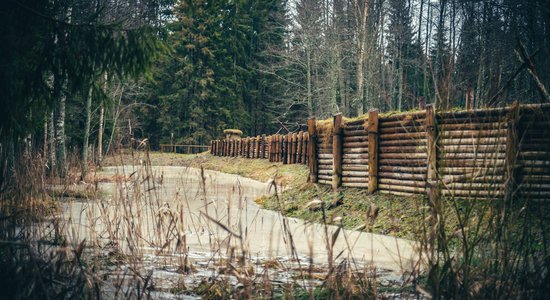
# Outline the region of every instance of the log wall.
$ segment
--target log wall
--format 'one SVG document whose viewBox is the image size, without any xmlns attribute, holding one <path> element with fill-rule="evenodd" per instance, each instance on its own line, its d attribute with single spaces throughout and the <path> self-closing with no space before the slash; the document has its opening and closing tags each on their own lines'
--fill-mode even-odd
<svg viewBox="0 0 550 300">
<path fill-rule="evenodd" d="M 513 194 L 534 199 L 550 199 L 550 104 L 538 105 L 517 105 L 505 108 L 447 112 L 437 112 L 431 107 L 421 111 L 384 115 L 374 111 L 357 119 L 347 121 L 337 114 L 333 120 L 317 121 L 309 119 L 309 131 L 282 135 L 260 136 L 231 141 L 221 140 L 212 141 L 211 150 L 214 155 L 265 158 L 275 162 L 308 164 L 310 171 L 310 181 L 332 186 L 335 190 L 341 186 L 348 187 L 367 188 L 371 191 L 401 195 L 426 194 L 429 187 L 436 187 L 443 195 L 455 198 L 499 199 Z"/>
<path fill-rule="evenodd" d="M 211 141 L 210 151 L 213 155 L 220 156 L 238 157 L 258 159 L 267 159 L 272 162 L 282 162 L 286 164 L 307 164 L 308 160 L 308 150 L 309 136 L 308 132 L 298 132 L 285 135 L 278 134 L 269 136 L 265 135 L 228 140 L 224 139 L 216 140 Z"/>
</svg>

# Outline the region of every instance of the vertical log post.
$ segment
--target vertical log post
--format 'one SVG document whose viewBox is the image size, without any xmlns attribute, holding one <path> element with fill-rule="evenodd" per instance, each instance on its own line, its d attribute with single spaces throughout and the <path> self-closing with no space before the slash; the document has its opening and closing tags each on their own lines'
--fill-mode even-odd
<svg viewBox="0 0 550 300">
<path fill-rule="evenodd" d="M 297 163 L 302 163 L 302 155 L 303 137 L 303 133 L 301 130 L 298 134 L 297 151 Z"/>
<path fill-rule="evenodd" d="M 333 159 L 333 166 L 332 187 L 333 191 L 337 191 L 341 187 L 342 181 L 342 172 L 343 138 L 343 123 L 342 114 L 338 114 L 333 117 L 333 143 L 332 147 Z"/>
<path fill-rule="evenodd" d="M 374 193 L 378 188 L 378 166 L 379 138 L 378 129 L 379 121 L 378 110 L 375 109 L 368 112 L 368 125 L 367 129 L 368 137 L 368 165 L 369 167 L 368 172 L 369 176 L 368 189 L 369 193 Z"/>
<path fill-rule="evenodd" d="M 435 108 L 432 104 L 426 105 L 426 120 L 425 120 L 427 144 L 427 190 L 430 200 L 436 201 L 436 199 L 439 199 L 439 185 L 437 179 L 437 147 L 438 133 L 437 129 Z"/>
<path fill-rule="evenodd" d="M 292 162 L 292 133 L 289 132 L 286 136 L 286 162 L 287 164 L 291 164 Z"/>
<path fill-rule="evenodd" d="M 261 152 L 261 158 L 267 158 L 267 138 L 265 134 L 263 134 L 262 137 L 262 148 L 260 152 Z"/>
<path fill-rule="evenodd" d="M 302 159 L 303 159 L 302 163 L 307 164 L 308 162 L 308 150 L 309 138 L 309 134 L 308 132 L 304 132 L 304 142 L 302 148 L 303 153 L 302 154 Z"/>
<path fill-rule="evenodd" d="M 520 109 L 519 105 L 516 101 L 510 109 L 507 121 L 506 157 L 506 169 L 504 197 L 505 203 L 509 203 L 508 201 L 513 200 L 518 188 L 519 182 L 520 165 L 518 165 L 517 160 L 519 148 L 520 134 L 519 130 L 520 114 Z"/>
<path fill-rule="evenodd" d="M 260 148 L 262 145 L 262 139 L 259 135 L 257 136 L 256 137 L 256 158 L 261 158 L 260 155 Z"/>
<path fill-rule="evenodd" d="M 317 138 L 316 119 L 311 117 L 308 121 L 308 134 L 309 138 L 308 145 L 308 163 L 310 172 L 309 177 L 309 181 L 313 183 L 318 183 L 318 168 L 316 142 Z"/>
<path fill-rule="evenodd" d="M 279 141 L 280 143 L 280 138 L 278 134 L 276 134 L 275 137 L 274 145 L 275 147 L 275 162 L 279 162 L 280 156 L 280 148 Z"/>
<path fill-rule="evenodd" d="M 298 154 L 298 133 L 296 132 L 292 134 L 292 145 L 294 148 L 294 150 L 292 152 L 292 163 L 294 164 L 298 162 L 298 160 L 300 157 Z"/>
<path fill-rule="evenodd" d="M 248 136 L 246 139 L 246 158 L 250 158 L 250 149 L 252 142 Z"/>
</svg>

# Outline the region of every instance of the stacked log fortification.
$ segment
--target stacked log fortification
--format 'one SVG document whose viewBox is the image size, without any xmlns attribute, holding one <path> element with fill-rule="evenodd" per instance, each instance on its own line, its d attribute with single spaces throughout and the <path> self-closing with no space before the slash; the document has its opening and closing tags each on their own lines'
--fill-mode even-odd
<svg viewBox="0 0 550 300">
<path fill-rule="evenodd" d="M 429 105 L 425 110 L 395 114 L 380 114 L 375 110 L 355 119 L 345 119 L 339 114 L 328 120 L 318 121 L 310 119 L 308 123 L 308 132 L 303 132 L 229 140 L 212 141 L 211 150 L 214 155 L 225 156 L 239 156 L 251 158 L 265 158 L 275 162 L 308 164 L 310 171 L 310 181 L 331 186 L 336 190 L 341 187 L 353 187 L 400 195 L 427 194 L 430 189 L 454 198 L 477 198 L 492 199 L 510 196 L 524 196 L 533 199 L 550 199 L 550 105 L 515 105 L 507 108 L 437 112 Z"/>
</svg>

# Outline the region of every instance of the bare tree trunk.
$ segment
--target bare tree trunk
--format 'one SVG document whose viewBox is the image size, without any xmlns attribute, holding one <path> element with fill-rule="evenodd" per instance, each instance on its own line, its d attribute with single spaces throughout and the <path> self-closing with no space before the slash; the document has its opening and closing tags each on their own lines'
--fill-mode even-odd
<svg viewBox="0 0 550 300">
<path fill-rule="evenodd" d="M 56 157 L 57 161 L 56 162 L 58 174 L 62 179 L 67 175 L 66 154 L 66 148 L 65 125 L 65 114 L 66 98 L 65 87 L 60 94 L 57 111 L 58 111 L 58 114 L 56 122 Z M 64 77 L 63 80 L 62 86 L 66 86 L 66 80 Z"/>
<path fill-rule="evenodd" d="M 97 162 L 100 166 L 103 158 L 103 153 L 102 148 L 103 142 L 104 122 L 104 117 L 105 111 L 103 103 L 101 103 L 100 106 L 99 124 L 98 139 L 97 154 Z"/>
<path fill-rule="evenodd" d="M 310 45 L 306 45 L 306 70 L 307 68 L 306 72 L 307 98 L 308 110 L 308 114 L 309 118 L 314 116 L 313 109 L 312 88 L 311 79 L 312 81 L 311 70 L 311 50 L 309 46 Z"/>
<path fill-rule="evenodd" d="M 356 87 L 356 93 L 355 106 L 357 111 L 357 115 L 361 115 L 364 114 L 364 105 L 363 101 L 364 93 L 364 76 L 365 52 L 367 34 L 366 27 L 367 23 L 368 7 L 368 0 L 361 1 L 363 5 L 362 8 L 358 0 L 354 0 L 356 25 L 357 45 L 357 52 Z"/>
<path fill-rule="evenodd" d="M 86 111 L 86 117 L 84 135 L 83 143 L 82 148 L 81 166 L 82 170 L 81 175 L 81 180 L 85 180 L 86 175 L 88 170 L 88 151 L 90 131 L 91 115 L 91 110 L 92 98 L 93 86 L 91 83 L 87 94 Z"/>
<path fill-rule="evenodd" d="M 47 114 L 44 123 L 43 142 L 43 155 L 42 153 L 43 158 L 47 161 L 48 155 L 48 119 Z"/>
<path fill-rule="evenodd" d="M 55 131 L 54 116 L 54 112 L 52 111 L 48 120 L 49 124 L 48 129 L 49 140 L 48 138 L 49 146 L 49 150 L 47 154 L 49 159 L 50 171 L 54 171 L 56 166 L 56 140 Z"/>
</svg>

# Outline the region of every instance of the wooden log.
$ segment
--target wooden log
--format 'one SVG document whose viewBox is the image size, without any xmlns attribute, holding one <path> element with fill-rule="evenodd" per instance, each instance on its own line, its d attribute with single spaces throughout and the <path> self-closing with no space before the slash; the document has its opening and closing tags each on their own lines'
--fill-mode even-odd
<svg viewBox="0 0 550 300">
<path fill-rule="evenodd" d="M 518 160 L 519 164 L 519 165 L 527 167 L 549 167 L 550 165 L 550 161 L 548 160 Z"/>
<path fill-rule="evenodd" d="M 477 177 L 472 174 L 465 174 L 468 175 L 465 180 L 465 175 L 445 175 L 441 176 L 443 182 L 450 182 L 448 183 L 455 182 L 503 182 L 504 180 L 504 176 L 502 175 L 485 175 L 483 176 L 477 175 Z"/>
<path fill-rule="evenodd" d="M 360 130 L 364 132 L 366 131 L 367 127 L 365 126 L 366 124 L 366 120 L 361 123 L 362 124 L 351 125 L 346 122 L 344 126 L 344 130 L 345 132 L 349 131 L 353 131 Z"/>
<path fill-rule="evenodd" d="M 504 129 L 508 128 L 506 122 L 494 122 L 490 123 L 469 123 L 447 124 L 442 124 L 439 126 L 440 130 L 444 131 L 463 130 L 483 130 L 500 129 Z"/>
<path fill-rule="evenodd" d="M 481 191 L 486 191 L 503 190 L 505 185 L 504 182 L 491 182 L 481 183 L 471 182 L 467 182 L 465 183 L 452 183 L 443 185 L 444 190 L 445 189 L 452 190 L 461 190 L 466 191 L 470 190 Z"/>
<path fill-rule="evenodd" d="M 323 175 L 332 176 L 332 169 L 319 169 L 318 172 L 318 174 Z"/>
<path fill-rule="evenodd" d="M 407 192 L 419 194 L 423 194 L 427 191 L 425 188 L 406 186 L 395 185 L 389 184 L 379 184 L 379 189 L 382 190 L 387 190 L 401 192 Z"/>
<path fill-rule="evenodd" d="M 427 163 L 425 159 L 379 159 L 379 164 L 382 165 L 388 165 L 407 166 L 425 166 Z"/>
<path fill-rule="evenodd" d="M 529 184 L 527 183 L 544 182 L 549 183 L 550 181 L 550 175 L 541 175 L 531 174 L 527 174 L 522 176 L 522 183 Z"/>
<path fill-rule="evenodd" d="M 302 150 L 303 144 L 303 133 L 301 130 L 298 134 L 297 139 L 297 163 L 303 163 L 303 154 Z"/>
<path fill-rule="evenodd" d="M 343 147 L 346 148 L 364 148 L 368 150 L 368 141 L 362 142 L 348 142 L 346 141 L 348 140 L 344 139 Z"/>
<path fill-rule="evenodd" d="M 379 172 L 379 177 L 382 178 L 402 179 L 403 180 L 412 180 L 421 181 L 426 180 L 427 176 L 426 174 L 416 174 L 406 173 L 386 172 Z"/>
<path fill-rule="evenodd" d="M 357 143 L 364 142 L 368 142 L 368 136 L 349 136 L 345 137 L 345 143 L 359 142 Z"/>
<path fill-rule="evenodd" d="M 379 171 L 387 172 L 406 173 L 419 173 L 426 174 L 427 169 L 425 168 L 427 167 L 414 167 L 394 166 L 379 166 Z"/>
<path fill-rule="evenodd" d="M 400 196 L 405 197 L 415 196 L 416 194 L 408 192 L 402 192 L 386 190 L 380 190 L 379 192 L 382 194 L 388 194 Z"/>
<path fill-rule="evenodd" d="M 318 164 L 318 170 L 331 170 L 332 173 L 332 166 L 333 168 L 332 164 Z"/>
<path fill-rule="evenodd" d="M 346 177 L 363 177 L 367 178 L 368 177 L 368 173 L 365 169 L 365 171 L 360 171 L 344 170 L 342 173 L 343 176 Z"/>
<path fill-rule="evenodd" d="M 318 154 L 318 158 L 321 159 L 331 159 L 331 160 L 333 159 L 333 155 L 331 154 Z"/>
<path fill-rule="evenodd" d="M 309 141 L 310 137 L 308 132 L 304 132 L 303 136 L 304 138 L 304 142 L 302 148 L 302 152 L 303 162 L 304 164 L 308 164 L 308 157 Z"/>
<path fill-rule="evenodd" d="M 423 146 L 384 146 L 379 148 L 379 152 L 382 153 L 405 153 L 403 154 L 410 153 L 426 153 L 427 149 L 427 147 Z"/>
<path fill-rule="evenodd" d="M 414 126 L 421 127 L 419 126 L 424 126 L 425 120 L 424 118 L 421 118 L 417 119 L 405 119 L 398 121 L 383 121 L 379 123 L 380 128 L 392 128 L 399 127 Z"/>
<path fill-rule="evenodd" d="M 504 194 L 502 190 L 489 191 L 469 190 L 452 190 L 444 189 L 443 191 L 442 189 L 442 194 L 446 196 L 455 197 L 459 196 L 462 197 L 467 196 L 471 197 L 488 198 L 502 198 Z"/>
<path fill-rule="evenodd" d="M 474 138 L 497 137 L 506 137 L 507 131 L 506 129 L 496 129 L 494 130 L 485 130 L 451 131 L 447 131 L 441 132 L 440 136 L 444 139 L 453 138 Z"/>
<path fill-rule="evenodd" d="M 506 162 L 504 159 L 500 160 L 484 161 L 480 161 L 473 159 L 463 159 L 461 160 L 444 160 L 440 161 L 440 165 L 444 167 L 498 167 L 505 166 Z"/>
<path fill-rule="evenodd" d="M 318 181 L 319 184 L 326 185 L 330 185 L 332 184 L 332 180 L 320 179 Z"/>
<path fill-rule="evenodd" d="M 368 181 L 364 183 L 352 182 L 343 182 L 342 186 L 346 187 L 357 188 L 368 188 Z"/>
<path fill-rule="evenodd" d="M 368 154 L 369 176 L 369 185 L 368 189 L 369 193 L 374 193 L 378 188 L 378 176 L 379 152 L 378 154 L 379 142 L 378 144 L 379 138 L 378 134 L 379 126 L 379 117 L 378 110 L 370 110 L 368 114 L 368 141 L 369 145 L 368 147 L 369 151 Z"/>
<path fill-rule="evenodd" d="M 522 142 L 519 146 L 520 151 L 549 151 L 548 148 L 548 144 L 539 143 L 541 144 L 533 143 L 531 143 L 522 141 Z"/>
<path fill-rule="evenodd" d="M 423 159 L 427 159 L 427 153 L 385 153 L 385 152 L 379 154 L 380 159 L 409 159 L 413 158 L 414 159 L 418 159 L 422 158 Z"/>
<path fill-rule="evenodd" d="M 342 171 L 343 133 L 343 121 L 342 114 L 338 114 L 333 117 L 333 172 L 333 181 L 332 185 L 333 191 L 337 191 L 341 187 L 342 179 Z"/>
<path fill-rule="evenodd" d="M 254 149 L 254 147 L 252 143 L 252 138 L 248 137 L 246 139 L 246 158 L 252 158 L 252 149 Z"/>
<path fill-rule="evenodd" d="M 454 167 L 442 165 L 440 169 L 441 174 L 450 175 L 457 175 L 468 174 L 479 173 L 482 175 L 502 175 L 504 171 L 504 167 L 501 166 L 499 167 L 490 166 L 486 167 L 481 166 L 471 167 L 472 166 L 464 167 Z"/>
<path fill-rule="evenodd" d="M 489 145 L 493 146 L 500 145 L 505 145 L 507 140 L 506 137 L 493 137 L 489 138 L 450 138 L 440 139 L 440 143 L 444 146 L 449 145 Z"/>
<path fill-rule="evenodd" d="M 385 184 L 399 186 L 405 186 L 416 187 L 425 188 L 426 184 L 427 183 L 423 181 L 413 180 L 393 179 L 379 177 L 379 183 L 381 184 Z"/>
<path fill-rule="evenodd" d="M 505 152 L 506 148 L 504 144 L 499 145 L 444 145 L 439 148 L 442 153 L 486 153 Z"/>
<path fill-rule="evenodd" d="M 273 143 L 272 136 L 267 136 L 267 157 L 269 162 L 273 162 Z"/>
<path fill-rule="evenodd" d="M 525 198 L 532 199 L 541 199 L 546 200 L 544 201 L 550 200 L 550 192 L 540 191 L 523 191 L 525 192 L 521 192 L 520 195 Z"/>
<path fill-rule="evenodd" d="M 326 181 L 331 183 L 328 184 L 331 184 L 332 180 L 332 175 L 328 175 L 320 174 L 318 176 L 319 180 L 326 180 Z"/>
<path fill-rule="evenodd" d="M 344 130 L 344 135 L 348 137 L 353 136 L 365 136 L 366 134 L 367 133 L 363 130 Z"/>
<path fill-rule="evenodd" d="M 422 132 L 424 132 L 424 126 L 418 125 L 420 126 L 406 126 L 390 127 L 382 128 L 380 129 L 380 133 L 381 135 L 386 134 L 407 133 Z"/>
<path fill-rule="evenodd" d="M 362 148 L 345 148 L 343 149 L 343 153 L 348 154 L 367 154 L 368 152 L 368 148 L 366 147 Z"/>
<path fill-rule="evenodd" d="M 368 165 L 369 159 L 353 159 L 343 158 L 343 164 L 364 164 Z"/>
<path fill-rule="evenodd" d="M 382 134 L 380 135 L 380 139 L 383 140 L 392 140 L 413 139 L 424 139 L 426 134 L 424 133 L 426 132 L 411 132 L 407 133 L 402 133 Z"/>
<path fill-rule="evenodd" d="M 260 158 L 261 148 L 261 137 L 262 136 L 258 135 L 256 137 L 256 147 L 255 158 Z"/>
<path fill-rule="evenodd" d="M 342 157 L 345 159 L 369 159 L 369 154 L 355 153 L 345 153 Z"/>
<path fill-rule="evenodd" d="M 380 147 L 391 146 L 389 147 L 396 146 L 426 146 L 427 144 L 426 139 L 419 138 L 417 139 L 411 139 L 391 140 L 380 140 L 379 145 Z"/>
<path fill-rule="evenodd" d="M 287 150 L 288 150 L 287 156 L 287 160 L 288 164 L 293 164 L 294 154 L 294 134 L 292 133 L 288 133 L 287 136 L 287 140 L 288 146 Z"/>
<path fill-rule="evenodd" d="M 368 164 L 343 164 L 343 172 L 348 171 L 368 171 Z"/>
<path fill-rule="evenodd" d="M 505 117 L 501 116 L 496 116 L 474 117 L 459 117 L 455 118 L 449 117 L 443 117 L 439 116 L 437 119 L 440 124 L 461 124 L 474 123 L 478 124 L 489 123 L 494 123 L 505 122 Z"/>
<path fill-rule="evenodd" d="M 308 121 L 308 137 L 309 135 L 308 152 L 309 176 L 309 181 L 313 183 L 318 183 L 317 172 L 317 137 L 316 122 L 315 118 L 310 118 Z"/>
<path fill-rule="evenodd" d="M 445 152 L 440 154 L 440 159 L 444 160 L 457 159 L 476 159 L 481 161 L 506 159 L 506 154 L 501 152 L 496 152 L 490 153 L 492 152 L 470 153 L 461 153 Z"/>
<path fill-rule="evenodd" d="M 366 177 L 344 177 L 342 178 L 343 182 L 348 182 L 348 183 L 352 182 L 359 183 L 368 183 L 368 178 Z"/>
<path fill-rule="evenodd" d="M 271 136 L 271 156 L 274 162 L 278 161 L 277 160 L 277 135 L 275 134 Z"/>
<path fill-rule="evenodd" d="M 328 165 L 332 165 L 332 158 L 328 159 L 324 158 L 326 159 L 320 159 L 322 158 L 318 159 L 318 163 L 321 164 L 326 165 L 324 164 Z"/>
</svg>

